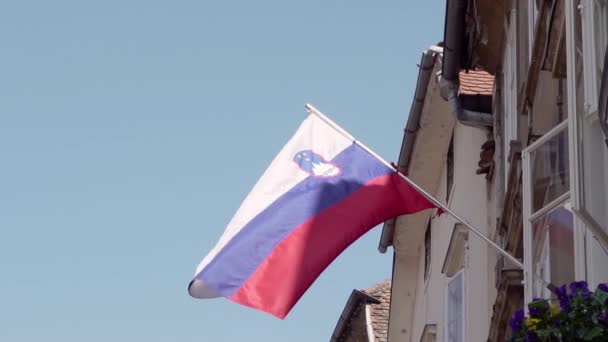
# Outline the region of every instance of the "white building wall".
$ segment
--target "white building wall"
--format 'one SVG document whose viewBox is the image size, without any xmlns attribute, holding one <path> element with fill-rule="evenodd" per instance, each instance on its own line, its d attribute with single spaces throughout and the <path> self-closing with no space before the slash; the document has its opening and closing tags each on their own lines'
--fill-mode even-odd
<svg viewBox="0 0 608 342">
<path fill-rule="evenodd" d="M 487 139 L 485 131 L 457 123 L 454 132 L 454 181 L 452 197 L 449 204 L 451 209 L 477 227 L 486 234 L 490 234 L 494 229 L 496 207 L 484 175 L 476 175 L 475 171 L 479 158 L 480 147 Z M 441 273 L 454 225 L 458 222 L 446 214 L 432 219 L 431 230 L 432 242 L 431 263 L 428 280 L 424 280 L 424 245 L 420 246 L 421 250 L 417 266 L 415 308 L 412 341 L 419 342 L 426 324 L 437 324 L 437 341 L 444 341 L 445 289 L 450 279 Z M 485 242 L 470 232 L 465 260 L 465 341 L 487 341 L 495 294 L 494 279 L 494 268 L 496 261 L 496 255 Z M 446 169 L 445 165 L 436 197 L 442 200 L 446 198 Z"/>
<path fill-rule="evenodd" d="M 447 282 L 446 278 L 441 272 L 445 256 L 450 240 L 454 221 L 449 215 L 443 215 L 432 219 L 431 228 L 431 262 L 428 279 L 424 280 L 424 251 L 421 250 L 418 266 L 418 269 L 422 270 L 417 278 L 417 287 L 420 291 L 416 297 L 414 322 L 413 341 L 420 341 L 422 333 L 426 324 L 437 324 L 437 341 L 442 341 L 443 335 L 442 329 L 444 309 L 444 293 Z M 446 168 L 444 165 L 439 189 L 436 195 L 438 199 L 446 199 Z M 423 249 L 424 245 L 419 248 Z"/>
<path fill-rule="evenodd" d="M 454 143 L 455 162 L 454 181 L 454 194 L 450 204 L 451 208 L 487 236 L 492 232 L 494 227 L 488 227 L 488 210 L 492 207 L 488 202 L 488 188 L 486 178 L 482 175 L 476 175 L 475 171 L 479 157 L 480 146 L 487 140 L 485 131 L 457 123 L 455 128 Z M 466 341 L 487 341 L 491 317 L 494 291 L 493 272 L 495 263 L 490 262 L 495 259 L 494 252 L 489 250 L 488 244 L 476 235 L 469 231 L 468 248 L 465 258 L 465 308 L 466 318 L 465 323 Z"/>
</svg>

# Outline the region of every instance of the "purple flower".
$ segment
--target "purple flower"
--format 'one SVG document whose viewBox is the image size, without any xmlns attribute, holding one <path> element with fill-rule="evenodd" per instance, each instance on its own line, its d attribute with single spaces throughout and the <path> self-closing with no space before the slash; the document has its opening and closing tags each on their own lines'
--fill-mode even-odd
<svg viewBox="0 0 608 342">
<path fill-rule="evenodd" d="M 559 300 L 561 310 L 564 311 L 568 311 L 570 308 L 570 300 L 568 298 L 564 298 Z"/>
<path fill-rule="evenodd" d="M 559 299 L 566 298 L 567 298 L 567 289 L 565 284 L 561 286 L 556 288 L 555 292 Z"/>
<path fill-rule="evenodd" d="M 586 281 L 582 281 L 576 282 L 577 281 L 570 283 L 570 288 L 572 295 L 576 295 L 580 293 L 585 297 L 588 297 L 591 293 L 588 288 L 588 285 Z"/>
<path fill-rule="evenodd" d="M 563 311 L 567 311 L 570 307 L 570 300 L 567 294 L 567 288 L 565 284 L 561 286 L 557 288 L 556 288 L 555 292 L 558 297 L 560 303 L 560 307 Z"/>
<path fill-rule="evenodd" d="M 531 317 L 538 317 L 542 312 L 544 308 L 545 307 L 537 307 L 539 306 L 535 304 L 538 302 L 544 302 L 545 300 L 541 298 L 534 298 L 532 302 L 528 306 L 529 313 Z"/>
<path fill-rule="evenodd" d="M 539 308 L 531 307 L 529 305 L 529 312 L 531 317 L 535 317 L 539 316 L 539 315 L 541 311 Z"/>
<path fill-rule="evenodd" d="M 602 283 L 598 285 L 598 289 L 604 291 L 604 292 L 608 292 L 608 285 L 603 283 Z"/>
<path fill-rule="evenodd" d="M 519 331 L 522 328 L 525 315 L 524 314 L 524 310 L 520 309 L 519 309 L 515 311 L 515 312 L 509 323 L 509 324 L 513 332 Z"/>
<path fill-rule="evenodd" d="M 608 312 L 605 310 L 603 310 L 598 316 L 597 318 L 598 322 L 599 322 L 605 325 L 608 325 Z"/>
</svg>

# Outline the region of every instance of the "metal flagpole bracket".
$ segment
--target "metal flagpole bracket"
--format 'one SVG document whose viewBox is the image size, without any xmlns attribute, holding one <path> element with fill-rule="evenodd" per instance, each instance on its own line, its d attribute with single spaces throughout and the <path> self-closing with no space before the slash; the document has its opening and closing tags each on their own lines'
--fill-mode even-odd
<svg viewBox="0 0 608 342">
<path fill-rule="evenodd" d="M 391 164 L 385 160 L 365 145 L 356 139 L 345 130 L 310 104 L 306 104 L 305 107 L 310 113 L 315 115 L 341 134 L 351 140 L 367 152 L 376 158 L 388 167 L 396 171 L 398 175 L 421 194 L 435 205 L 446 213 L 450 215 L 465 226 L 475 234 L 494 248 L 512 263 L 524 271 L 524 267 L 523 263 L 509 253 L 464 219 L 455 213 L 425 190 L 419 186 L 402 173 Z"/>
</svg>

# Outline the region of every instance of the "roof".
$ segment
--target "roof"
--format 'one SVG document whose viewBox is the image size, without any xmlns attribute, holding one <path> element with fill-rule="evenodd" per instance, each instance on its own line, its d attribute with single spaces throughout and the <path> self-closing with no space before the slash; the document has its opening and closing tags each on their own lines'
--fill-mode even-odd
<svg viewBox="0 0 608 342">
<path fill-rule="evenodd" d="M 363 331 L 358 331 L 358 333 L 363 333 L 366 337 L 368 334 L 365 319 L 365 313 L 361 316 L 361 310 L 365 310 L 365 306 L 369 304 L 377 304 L 381 302 L 364 291 L 353 290 L 340 316 L 333 333 L 330 342 L 337 342 L 350 341 L 348 336 L 352 333 L 353 327 L 358 319 L 362 323 Z M 357 326 L 361 327 L 361 323 Z M 361 317 L 364 319 L 361 321 Z"/>
<path fill-rule="evenodd" d="M 481 70 L 470 70 L 466 71 L 460 71 L 459 75 L 460 87 L 459 93 L 462 95 L 492 95 L 493 91 L 494 81 L 494 76 L 485 71 Z"/>
<path fill-rule="evenodd" d="M 391 285 L 391 280 L 386 280 L 364 290 L 353 290 L 345 306 L 332 335 L 330 342 L 337 342 L 359 340 L 363 335 L 365 340 L 371 339 L 369 326 L 371 325 L 374 342 L 387 342 L 390 307 Z M 366 305 L 369 309 L 369 316 L 367 316 L 367 312 Z"/>
<path fill-rule="evenodd" d="M 379 300 L 379 303 L 370 305 L 371 317 L 373 330 L 376 341 L 381 342 L 386 342 L 388 339 L 388 330 L 390 309 L 391 287 L 391 280 L 386 280 L 362 291 Z"/>
</svg>

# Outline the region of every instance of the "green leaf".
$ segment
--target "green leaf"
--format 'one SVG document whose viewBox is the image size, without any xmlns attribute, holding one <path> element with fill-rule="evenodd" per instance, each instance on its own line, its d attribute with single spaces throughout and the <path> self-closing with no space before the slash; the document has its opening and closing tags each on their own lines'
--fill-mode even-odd
<svg viewBox="0 0 608 342">
<path fill-rule="evenodd" d="M 546 300 L 536 300 L 538 301 L 531 302 L 529 305 L 530 308 L 544 309 L 548 308 L 548 301 Z"/>
<path fill-rule="evenodd" d="M 608 293 L 603 291 L 595 291 L 592 296 L 593 296 L 594 302 L 595 302 L 601 305 L 605 305 L 604 304 L 608 298 Z"/>
<path fill-rule="evenodd" d="M 604 329 L 602 327 L 598 326 L 594 326 L 593 328 L 589 329 L 584 329 L 587 330 L 585 334 L 583 335 L 583 339 L 586 341 L 590 341 L 599 336 L 604 332 Z"/>
<path fill-rule="evenodd" d="M 540 329 L 535 331 L 538 336 L 542 338 L 551 336 L 552 332 L 551 329 Z"/>
</svg>

